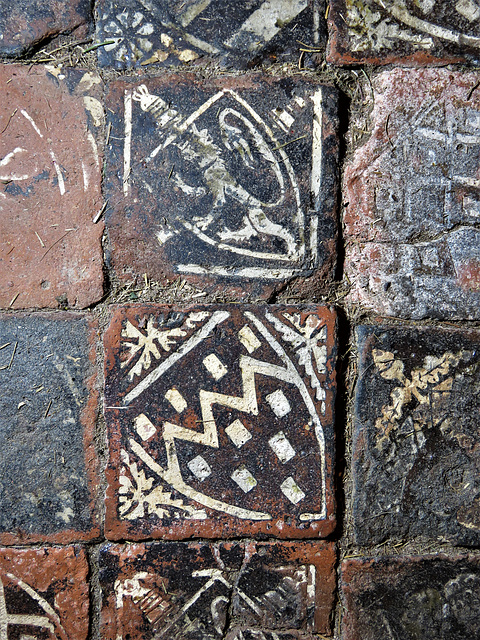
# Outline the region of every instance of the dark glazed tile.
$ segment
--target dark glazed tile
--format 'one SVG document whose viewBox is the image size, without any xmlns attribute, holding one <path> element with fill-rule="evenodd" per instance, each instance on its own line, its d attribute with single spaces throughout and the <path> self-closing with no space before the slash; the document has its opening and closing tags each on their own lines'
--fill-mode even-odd
<svg viewBox="0 0 480 640">
<path fill-rule="evenodd" d="M 330 0 L 329 21 L 330 38 L 327 57 L 330 62 L 347 65 L 364 63 L 379 64 L 397 63 L 422 65 L 458 62 L 471 62 L 478 64 L 480 57 L 480 6 L 477 0 Z"/>
<path fill-rule="evenodd" d="M 342 585 L 344 612 L 342 639 L 347 640 L 372 640 L 391 638 L 434 640 L 468 640 L 479 637 L 480 584 L 480 559 L 472 555 L 452 556 L 437 555 L 422 557 L 359 559 L 345 561 L 342 565 Z"/>
<path fill-rule="evenodd" d="M 50 548 L 35 549 L 0 549 L 0 619 L 2 639 L 9 640 L 20 640 L 58 638 L 62 640 L 86 640 L 89 628 L 89 598 L 87 578 L 88 566 L 84 550 L 79 547 Z"/>
<path fill-rule="evenodd" d="M 359 328 L 359 382 L 356 396 L 354 450 L 354 526 L 357 542 L 366 545 L 378 543 L 390 538 L 411 539 L 419 535 L 462 545 L 478 545 L 480 541 L 480 466 L 478 426 L 480 403 L 480 362 L 479 357 L 480 335 L 476 332 L 421 329 L 416 330 L 376 326 Z"/>
<path fill-rule="evenodd" d="M 242 542 L 202 543 L 155 543 L 105 546 L 100 553 L 100 579 L 103 591 L 102 636 L 104 640 L 124 640 L 129 637 L 141 640 L 159 639 L 180 640 L 288 640 L 313 638 L 313 633 L 329 633 L 335 591 L 335 549 L 332 543 L 297 542 L 267 543 Z"/>
<path fill-rule="evenodd" d="M 16 0 L 12 3 L 2 2 L 0 6 L 0 56 L 18 57 L 43 40 L 60 33 L 70 32 L 79 27 L 85 28 L 91 19 L 91 9 L 89 0 Z"/>
<path fill-rule="evenodd" d="M 98 401 L 94 385 L 95 331 L 86 317 L 63 314 L 52 315 L 0 315 L 0 450 L 0 541 L 4 544 L 18 544 L 37 541 L 68 542 L 93 538 L 99 535 L 98 514 L 95 504 L 98 489 L 97 464 L 93 442 L 93 433 Z"/>
<path fill-rule="evenodd" d="M 101 78 L 93 73 L 80 70 L 56 70 L 55 75 L 43 66 L 2 65 L 0 69 L 0 83 L 2 99 L 0 105 L 0 278 L 0 307 L 8 308 L 53 307 L 71 307 L 84 308 L 98 301 L 103 296 L 103 253 L 101 243 L 104 222 L 93 222 L 102 206 L 100 160 L 95 137 L 104 127 Z"/>
<path fill-rule="evenodd" d="M 298 77 L 278 79 L 257 74 L 199 80 L 196 76 L 185 74 L 134 82 L 122 80 L 111 84 L 107 102 L 107 113 L 112 125 L 109 145 L 106 187 L 110 208 L 106 219 L 111 245 L 111 265 L 122 280 L 145 274 L 160 280 L 182 276 L 210 291 L 228 292 L 241 300 L 249 294 L 267 296 L 289 279 L 317 274 L 319 288 L 331 279 L 336 256 L 336 215 L 335 210 L 337 137 L 336 92 L 330 87 L 317 85 Z"/>
<path fill-rule="evenodd" d="M 345 171 L 345 197 L 346 272 L 352 284 L 350 299 L 382 314 L 406 318 L 480 319 L 480 184 L 478 177 L 480 166 L 480 74 L 453 72 L 445 69 L 419 71 L 395 69 L 381 74 L 373 82 L 375 103 L 370 138 L 354 154 Z"/>
<path fill-rule="evenodd" d="M 241 3 L 231 0 L 151 0 L 130 0 L 121 3 L 114 0 L 100 0 L 97 6 L 97 41 L 109 43 L 98 50 L 100 66 L 122 69 L 157 64 L 168 66 L 181 66 L 188 63 L 215 60 L 223 65 L 244 68 L 258 63 L 285 62 L 298 62 L 303 49 L 302 63 L 325 47 L 326 35 L 323 12 L 319 3 L 314 0 L 257 0 Z"/>
<path fill-rule="evenodd" d="M 106 419 L 108 424 L 110 459 L 107 471 L 107 538 L 118 539 L 214 537 L 264 534 L 296 538 L 326 535 L 334 528 L 333 465 L 333 404 L 335 393 L 335 363 L 336 345 L 334 312 L 324 307 L 271 307 L 207 306 L 182 309 L 149 305 L 117 308 L 106 337 Z"/>
</svg>

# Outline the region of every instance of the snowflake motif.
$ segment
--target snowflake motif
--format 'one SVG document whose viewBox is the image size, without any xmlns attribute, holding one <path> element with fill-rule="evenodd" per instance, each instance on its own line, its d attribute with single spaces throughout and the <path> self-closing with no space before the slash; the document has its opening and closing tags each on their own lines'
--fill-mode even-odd
<svg viewBox="0 0 480 640">
<path fill-rule="evenodd" d="M 125 519 L 132 520 L 143 517 L 152 513 L 160 518 L 169 517 L 183 517 L 195 519 L 203 519 L 207 517 L 204 510 L 198 510 L 191 506 L 186 504 L 180 499 L 172 499 L 171 492 L 165 492 L 161 486 L 153 487 L 154 478 L 147 478 L 144 471 L 138 469 L 137 463 L 131 461 L 127 452 L 122 449 L 121 458 L 125 466 L 122 468 L 119 480 L 120 484 L 119 491 L 119 516 Z"/>
<path fill-rule="evenodd" d="M 192 329 L 200 322 L 208 318 L 210 314 L 207 312 L 194 312 L 189 314 L 184 324 L 184 328 L 178 327 L 170 329 L 157 329 L 154 325 L 154 320 L 153 315 L 148 319 L 144 333 L 129 321 L 126 322 L 126 325 L 121 334 L 123 338 L 130 339 L 123 344 L 128 350 L 128 356 L 126 360 L 121 363 L 121 368 L 127 367 L 135 356 L 140 352 L 140 357 L 136 363 L 130 370 L 128 374 L 130 380 L 142 373 L 142 370 L 148 370 L 152 364 L 152 357 L 158 361 L 161 357 L 158 346 L 165 352 L 169 352 L 176 343 L 177 339 L 187 336 L 187 329 Z M 129 340 L 137 340 L 133 343 Z"/>
<path fill-rule="evenodd" d="M 111 51 L 115 50 L 115 58 L 120 62 L 127 60 L 137 61 L 141 59 L 152 50 L 154 44 L 146 37 L 153 34 L 155 29 L 153 24 L 144 20 L 144 15 L 138 11 L 133 13 L 126 10 L 116 15 L 115 18 L 106 23 L 103 28 L 106 39 L 115 41 L 104 46 L 105 51 Z M 108 15 L 104 15 L 104 20 L 108 19 Z"/>
</svg>

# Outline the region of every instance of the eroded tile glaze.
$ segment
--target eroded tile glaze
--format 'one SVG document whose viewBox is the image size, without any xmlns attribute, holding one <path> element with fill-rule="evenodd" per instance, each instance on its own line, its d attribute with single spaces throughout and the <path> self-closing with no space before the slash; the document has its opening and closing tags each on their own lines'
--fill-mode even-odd
<svg viewBox="0 0 480 640">
<path fill-rule="evenodd" d="M 106 336 L 106 416 L 109 432 L 110 463 L 108 467 L 107 518 L 106 528 L 109 539 L 157 537 L 180 539 L 195 536 L 217 537 L 264 533 L 281 537 L 303 537 L 325 535 L 334 528 L 334 506 L 332 490 L 333 440 L 333 402 L 335 391 L 335 314 L 326 308 L 210 306 L 176 309 L 158 306 L 118 307 Z"/>
</svg>

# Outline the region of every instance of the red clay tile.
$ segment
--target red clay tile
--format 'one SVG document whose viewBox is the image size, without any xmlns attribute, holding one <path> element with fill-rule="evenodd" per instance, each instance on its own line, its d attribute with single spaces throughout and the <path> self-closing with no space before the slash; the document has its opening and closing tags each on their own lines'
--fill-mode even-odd
<svg viewBox="0 0 480 640">
<path fill-rule="evenodd" d="M 99 512 L 97 507 L 99 480 L 97 471 L 98 463 L 93 439 L 98 407 L 95 370 L 96 338 L 97 328 L 88 316 L 63 313 L 53 314 L 15 314 L 0 315 L 0 436 L 0 543 L 9 545 L 45 541 L 64 544 L 72 541 L 91 540 L 99 535 Z"/>
<path fill-rule="evenodd" d="M 287 538 L 315 537 L 329 534 L 334 529 L 333 462 L 333 407 L 335 392 L 335 312 L 318 306 L 294 307 L 207 306 L 176 308 L 148 305 L 117 308 L 105 338 L 106 360 L 105 416 L 108 424 L 110 459 L 107 471 L 108 480 L 106 530 L 109 539 L 216 537 L 264 534 Z"/>
<path fill-rule="evenodd" d="M 185 640 L 208 640 L 226 638 L 230 640 L 288 640 L 313 637 L 313 633 L 329 634 L 334 600 L 336 555 L 333 543 L 300 542 L 264 543 L 247 542 L 197 543 L 157 543 L 105 546 L 100 552 L 100 579 L 103 591 L 103 604 L 101 630 L 103 640 L 125 640 L 130 637 L 139 640 L 181 638 Z"/>
<path fill-rule="evenodd" d="M 445 69 L 420 71 L 396 69 L 379 75 L 373 80 L 374 104 L 371 136 L 355 153 L 345 170 L 345 228 L 346 248 L 345 271 L 352 285 L 350 299 L 382 314 L 409 318 L 480 319 L 480 232 L 477 227 L 480 211 L 480 107 L 479 74 L 454 72 Z"/>
<path fill-rule="evenodd" d="M 42 638 L 66 640 L 86 640 L 89 628 L 89 597 L 87 580 L 88 568 L 85 551 L 79 547 L 50 548 L 36 549 L 0 549 L 0 628 L 2 636 L 6 640 Z"/>
<path fill-rule="evenodd" d="M 438 554 L 422 557 L 416 556 L 349 559 L 342 563 L 343 621 L 342 639 L 347 640 L 377 640 L 381 638 L 420 638 L 424 640 L 467 640 L 478 636 L 478 614 L 480 606 L 480 562 L 477 555 L 450 555 Z"/>
<path fill-rule="evenodd" d="M 478 64 L 480 53 L 480 39 L 478 29 L 480 10 L 477 1 L 471 0 L 330 0 L 328 22 L 330 37 L 326 59 L 337 64 L 347 65 L 368 63 L 378 65 L 396 63 L 424 66 L 460 62 L 471 62 Z"/>
<path fill-rule="evenodd" d="M 250 296 L 266 297 L 289 280 L 318 274 L 317 286 L 320 290 L 331 279 L 336 257 L 336 164 L 338 141 L 335 89 L 296 77 L 280 79 L 258 74 L 201 79 L 191 74 L 165 75 L 156 78 L 121 80 L 111 84 L 107 100 L 107 116 L 112 125 L 107 155 L 106 192 L 109 202 L 106 223 L 111 244 L 110 262 L 117 276 L 125 281 L 146 275 L 161 282 L 180 276 L 208 291 L 216 291 L 244 300 Z"/>
<path fill-rule="evenodd" d="M 100 79 L 94 74 L 77 70 L 50 73 L 47 67 L 33 66 L 1 65 L 0 70 L 0 83 L 2 99 L 0 106 L 0 129 L 2 133 L 0 143 L 0 307 L 24 308 L 33 307 L 85 307 L 99 300 L 103 293 L 102 251 L 101 242 L 103 223 L 94 224 L 93 219 L 102 207 L 100 161 L 94 135 L 103 128 L 103 109 L 99 100 L 101 87 Z"/>
</svg>

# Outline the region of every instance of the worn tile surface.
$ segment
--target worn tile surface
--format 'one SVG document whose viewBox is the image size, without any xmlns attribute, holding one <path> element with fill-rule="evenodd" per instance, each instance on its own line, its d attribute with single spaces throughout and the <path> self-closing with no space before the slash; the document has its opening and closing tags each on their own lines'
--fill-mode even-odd
<svg viewBox="0 0 480 640">
<path fill-rule="evenodd" d="M 479 333 L 422 329 L 405 329 L 374 326 L 358 328 L 360 361 L 358 387 L 355 406 L 354 467 L 354 529 L 359 544 L 373 544 L 389 538 L 410 539 L 418 535 L 438 539 L 446 539 L 457 544 L 478 544 L 480 540 L 480 465 L 478 423 L 480 404 L 480 384 Z"/>
<path fill-rule="evenodd" d="M 242 67 L 260 62 L 288 61 L 297 63 L 304 48 L 303 61 L 309 57 L 308 50 L 325 46 L 326 30 L 320 4 L 311 0 L 255 0 L 241 4 L 233 0 L 191 0 L 184 2 L 177 0 L 130 0 L 120 3 L 115 0 L 99 0 L 97 8 L 97 40 L 109 44 L 98 49 L 99 65 L 122 69 L 155 64 L 175 66 L 211 59 L 228 66 Z"/>
<path fill-rule="evenodd" d="M 478 226 L 480 215 L 480 183 L 478 179 L 480 168 L 480 106 L 479 75 L 474 73 L 461 74 L 444 70 L 395 70 L 382 74 L 373 81 L 375 101 L 372 132 L 367 142 L 356 151 L 345 172 L 345 202 L 346 272 L 352 284 L 350 299 L 386 315 L 412 318 L 433 317 L 441 319 L 480 318 L 480 233 Z"/>
<path fill-rule="evenodd" d="M 477 63 L 480 58 L 480 6 L 477 0 L 330 0 L 329 23 L 330 38 L 327 59 L 340 64 L 357 64 L 362 63 L 385 64 L 397 62 L 423 65 L 465 61 Z"/>
<path fill-rule="evenodd" d="M 38 0 L 16 0 L 12 3 L 3 2 L 0 6 L 0 56 L 19 56 L 36 44 L 47 38 L 62 32 L 69 32 L 80 26 L 85 28 L 91 17 L 90 4 L 87 0 L 49 0 L 45 2 Z"/>
<path fill-rule="evenodd" d="M 335 258 L 335 200 L 337 136 L 336 131 L 336 94 L 332 88 L 313 84 L 299 78 L 277 79 L 257 74 L 199 80 L 191 74 L 163 76 L 152 80 L 120 81 L 112 84 L 107 100 L 107 113 L 112 125 L 107 154 L 108 159 L 106 187 L 110 205 L 106 217 L 111 245 L 111 263 L 120 278 L 131 279 L 134 274 L 160 279 L 181 276 L 210 289 L 230 291 L 240 298 L 250 293 L 269 295 L 276 286 L 295 276 L 311 275 L 316 268 L 324 284 L 330 278 Z"/>
<path fill-rule="evenodd" d="M 108 479 L 106 528 L 109 539 L 157 537 L 180 539 L 194 536 L 215 537 L 264 533 L 281 537 L 313 537 L 331 532 L 335 523 L 332 487 L 333 430 L 333 404 L 335 389 L 335 318 L 333 312 L 323 307 L 266 307 L 210 306 L 179 309 L 149 305 L 117 308 L 106 337 L 106 417 L 108 425 L 110 457 L 107 473 Z"/>
<path fill-rule="evenodd" d="M 332 543 L 301 542 L 263 543 L 224 542 L 220 543 L 163 543 L 123 545 L 106 545 L 100 553 L 100 579 L 103 591 L 102 638 L 110 640 L 165 638 L 183 640 L 211 640 L 225 638 L 229 640 L 288 640 L 311 637 L 314 632 L 329 633 L 335 586 L 335 549 Z"/>
<path fill-rule="evenodd" d="M 35 549 L 0 549 L 0 619 L 2 639 L 9 640 L 40 640 L 57 638 L 63 640 L 86 640 L 89 628 L 89 599 L 87 579 L 88 567 L 85 552 L 79 547 L 50 548 Z"/>
<path fill-rule="evenodd" d="M 342 638 L 346 640 L 376 640 L 380 638 L 400 638 L 407 640 L 452 640 L 467 640 L 478 637 L 480 601 L 480 558 L 466 555 L 447 557 L 443 555 L 420 557 L 363 559 L 347 560 L 342 565 L 342 579 L 343 603 L 345 613 Z"/>
<path fill-rule="evenodd" d="M 0 276 L 0 306 L 17 308 L 40 307 L 85 307 L 99 300 L 103 293 L 102 253 L 101 240 L 104 223 L 93 224 L 93 219 L 102 206 L 100 164 L 95 136 L 103 126 L 100 77 L 78 70 L 52 75 L 45 66 L 3 65 L 0 69 L 0 84 L 2 96 L 0 107 Z"/>
<path fill-rule="evenodd" d="M 93 331 L 86 317 L 61 314 L 50 316 L 36 314 L 31 316 L 9 315 L 0 316 L 0 471 L 0 543 L 7 544 L 44 540 L 65 543 L 73 540 L 90 539 L 98 534 L 97 512 L 94 503 L 97 485 L 95 453 L 92 440 L 97 404 L 92 363 L 94 359 Z"/>
</svg>

